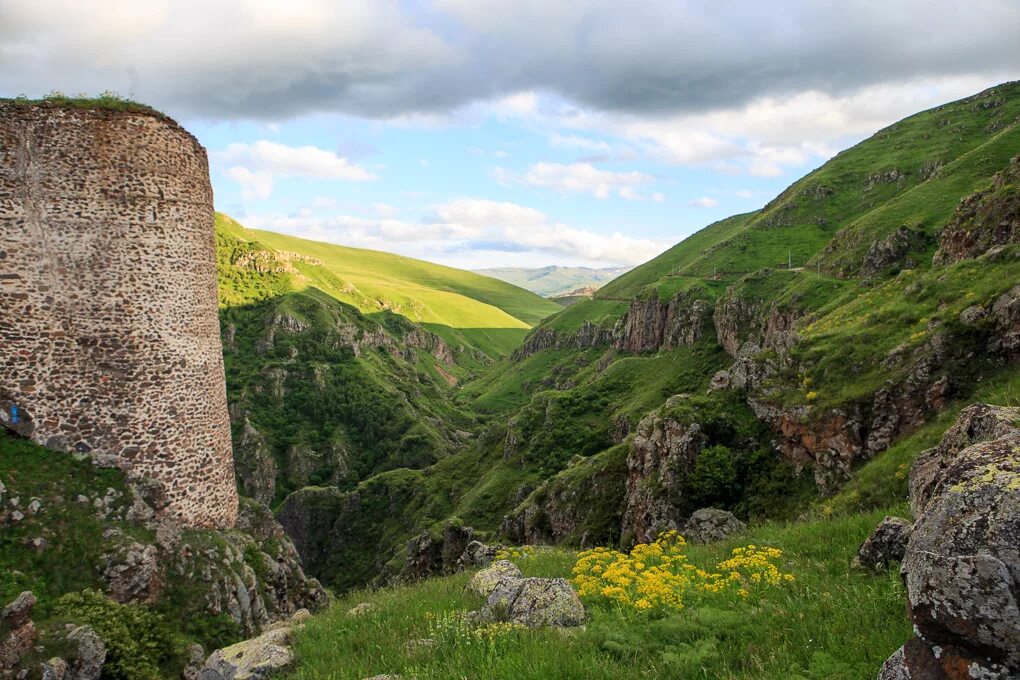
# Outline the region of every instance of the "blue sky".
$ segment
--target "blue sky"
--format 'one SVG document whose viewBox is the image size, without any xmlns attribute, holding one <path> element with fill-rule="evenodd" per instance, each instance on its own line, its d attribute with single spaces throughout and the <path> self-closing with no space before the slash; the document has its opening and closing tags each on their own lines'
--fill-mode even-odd
<svg viewBox="0 0 1020 680">
<path fill-rule="evenodd" d="M 202 0 L 0 0 L 0 95 L 116 91 L 160 108 L 181 121 L 208 149 L 217 207 L 249 226 L 394 252 L 461 267 L 639 264 L 714 220 L 761 207 L 786 186 L 836 153 L 906 115 L 967 95 L 1020 75 L 1020 4 L 1009 0 L 913 0 L 731 4 L 681 0 L 539 2 L 484 0 Z"/>
</svg>

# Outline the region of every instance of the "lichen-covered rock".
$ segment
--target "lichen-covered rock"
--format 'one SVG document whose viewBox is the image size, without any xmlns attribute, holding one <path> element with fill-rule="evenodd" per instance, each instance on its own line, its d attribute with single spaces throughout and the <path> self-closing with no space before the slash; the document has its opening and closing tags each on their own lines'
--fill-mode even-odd
<svg viewBox="0 0 1020 680">
<path fill-rule="evenodd" d="M 566 627 L 582 625 L 586 618 L 585 610 L 577 594 L 565 578 L 529 578 L 521 579 L 505 578 L 500 581 L 490 595 L 481 613 L 482 620 L 506 621 L 530 627 L 549 626 Z"/>
<path fill-rule="evenodd" d="M 907 588 L 908 608 L 916 636 L 888 660 L 879 677 L 888 680 L 903 678 L 930 678 L 956 680 L 983 678 L 1002 679 L 1020 677 L 1020 608 L 1016 585 L 1020 580 L 1020 437 L 1016 410 L 976 403 L 964 410 L 936 447 L 922 454 L 911 474 L 911 501 L 920 512 L 908 543 L 901 569 Z"/>
<path fill-rule="evenodd" d="M 457 569 L 461 570 L 479 567 L 484 567 L 491 564 L 500 548 L 499 546 L 491 546 L 477 540 L 473 540 L 468 543 L 463 552 L 457 561 Z"/>
<path fill-rule="evenodd" d="M 997 406 L 979 403 L 968 406 L 961 411 L 953 425 L 944 433 L 938 445 L 921 453 L 912 465 L 909 481 L 911 509 L 915 517 L 920 517 L 931 499 L 939 493 L 947 478 L 946 472 L 961 451 L 976 443 L 995 439 L 1020 430 L 1020 408 Z"/>
<path fill-rule="evenodd" d="M 979 443 L 962 450 L 944 471 L 943 482 L 914 527 L 901 569 L 905 577 L 910 611 L 918 636 L 931 645 L 944 646 L 954 645 L 970 651 L 971 656 L 1002 664 L 1020 673 L 1020 606 L 1015 585 L 1020 582 L 1020 432 L 991 441 Z"/>
<path fill-rule="evenodd" d="M 744 530 L 747 526 L 728 511 L 712 508 L 703 508 L 694 512 L 684 525 L 681 533 L 688 542 L 695 543 L 706 543 L 723 540 L 734 534 Z"/>
<path fill-rule="evenodd" d="M 965 650 L 951 645 L 932 647 L 916 637 L 911 639 L 889 657 L 880 669 L 877 680 L 1015 680 L 1017 676 L 1014 672 L 1002 665 L 982 659 L 976 659 Z"/>
<path fill-rule="evenodd" d="M 853 561 L 854 566 L 860 568 L 874 569 L 885 568 L 894 562 L 902 562 L 912 527 L 911 523 L 901 518 L 887 516 L 880 522 L 861 546 Z"/>
<path fill-rule="evenodd" d="M 499 582 L 506 579 L 522 579 L 522 573 L 518 567 L 508 560 L 498 560 L 475 574 L 468 583 L 468 589 L 473 592 L 484 597 L 488 597 L 496 587 Z"/>
<path fill-rule="evenodd" d="M 267 680 L 280 674 L 290 668 L 294 660 L 293 652 L 290 647 L 291 635 L 290 627 L 267 632 L 259 636 L 216 651 L 209 657 L 199 674 L 199 680 Z"/>
</svg>

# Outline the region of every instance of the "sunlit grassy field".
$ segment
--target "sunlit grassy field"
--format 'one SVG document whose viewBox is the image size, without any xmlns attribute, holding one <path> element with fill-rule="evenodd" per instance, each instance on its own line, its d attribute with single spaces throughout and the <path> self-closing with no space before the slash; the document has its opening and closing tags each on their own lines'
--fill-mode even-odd
<svg viewBox="0 0 1020 680">
<path fill-rule="evenodd" d="M 728 541 L 706 546 L 689 546 L 687 555 L 692 563 L 711 566 L 728 557 L 732 548 L 749 544 L 782 549 L 781 567 L 795 576 L 795 582 L 770 590 L 760 601 L 725 599 L 663 615 L 649 615 L 613 607 L 589 606 L 589 623 L 581 630 L 515 630 L 489 637 L 472 633 L 471 628 L 448 623 L 456 613 L 480 609 L 483 600 L 464 589 L 470 574 L 464 573 L 405 586 L 349 593 L 327 613 L 316 618 L 298 635 L 296 678 L 362 678 L 384 673 L 400 674 L 404 678 L 754 678 L 855 679 L 873 677 L 886 657 L 910 636 L 902 588 L 896 569 L 876 574 L 851 569 L 850 563 L 858 546 L 885 513 L 906 513 L 905 506 L 801 524 L 778 523 L 762 525 Z M 516 561 L 527 576 L 570 577 L 577 553 L 568 550 L 547 548 Z M 370 613 L 352 617 L 347 610 L 363 601 L 374 605 Z"/>
</svg>

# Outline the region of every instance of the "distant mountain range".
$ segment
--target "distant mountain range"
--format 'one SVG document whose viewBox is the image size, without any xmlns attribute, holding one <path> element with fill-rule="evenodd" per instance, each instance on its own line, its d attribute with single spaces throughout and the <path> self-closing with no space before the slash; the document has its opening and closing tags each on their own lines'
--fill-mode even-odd
<svg viewBox="0 0 1020 680">
<path fill-rule="evenodd" d="M 566 267 L 553 265 L 539 268 L 521 268 L 511 267 L 474 270 L 477 273 L 511 283 L 545 297 L 551 297 L 571 292 L 581 288 L 597 287 L 631 270 L 631 267 L 592 268 L 586 267 Z"/>
</svg>

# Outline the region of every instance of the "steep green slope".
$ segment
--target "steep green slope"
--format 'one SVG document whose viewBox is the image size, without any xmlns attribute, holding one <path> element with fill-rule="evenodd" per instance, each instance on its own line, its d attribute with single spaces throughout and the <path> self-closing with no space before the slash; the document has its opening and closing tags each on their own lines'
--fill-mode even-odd
<svg viewBox="0 0 1020 680">
<path fill-rule="evenodd" d="M 220 217 L 217 234 L 218 269 L 225 365 L 239 483 L 244 493 L 268 504 L 280 500 L 293 490 L 309 484 L 332 484 L 346 488 L 373 474 L 400 466 L 424 467 L 457 450 L 476 427 L 473 417 L 452 404 L 453 388 L 460 378 L 488 362 L 484 354 L 462 346 L 453 350 L 441 337 L 387 309 L 369 315 L 310 284 L 326 270 L 311 256 L 272 249 L 225 217 Z"/>
<path fill-rule="evenodd" d="M 284 254 L 294 271 L 294 284 L 296 288 L 315 287 L 369 315 L 388 310 L 424 325 L 452 345 L 462 344 L 493 357 L 505 355 L 522 339 L 530 326 L 560 309 L 557 305 L 519 287 L 473 273 L 387 253 L 312 241 L 270 232 L 248 230 L 221 213 L 218 217 L 218 227 L 237 240 L 259 242 L 264 248 Z"/>
<path fill-rule="evenodd" d="M 354 496 L 310 489 L 290 496 L 281 515 L 304 552 L 333 556 L 323 574 L 349 588 L 360 576 L 339 570 L 338 554 L 372 545 L 381 529 L 385 547 L 357 569 L 362 576 L 401 571 L 406 537 L 423 530 L 442 543 L 447 520 L 516 542 L 631 544 L 683 523 L 692 510 L 708 505 L 732 510 L 747 519 L 796 517 L 815 501 L 852 487 L 855 471 L 934 418 L 1015 375 L 1020 346 L 1020 231 L 1016 199 L 1020 162 L 1010 160 L 1020 149 L 1020 85 L 1011 83 L 911 117 L 842 153 L 789 188 L 761 210 L 719 221 L 538 325 L 512 355 L 463 387 L 460 404 L 491 416 L 475 447 L 462 450 L 424 470 L 382 475 L 361 483 Z M 869 508 L 893 505 L 897 500 L 882 492 Z"/>
<path fill-rule="evenodd" d="M 528 268 L 512 267 L 474 270 L 476 273 L 495 278 L 529 290 L 545 297 L 551 297 L 588 287 L 598 287 L 626 272 L 630 268 L 604 268 L 550 266 L 538 268 Z"/>
</svg>

